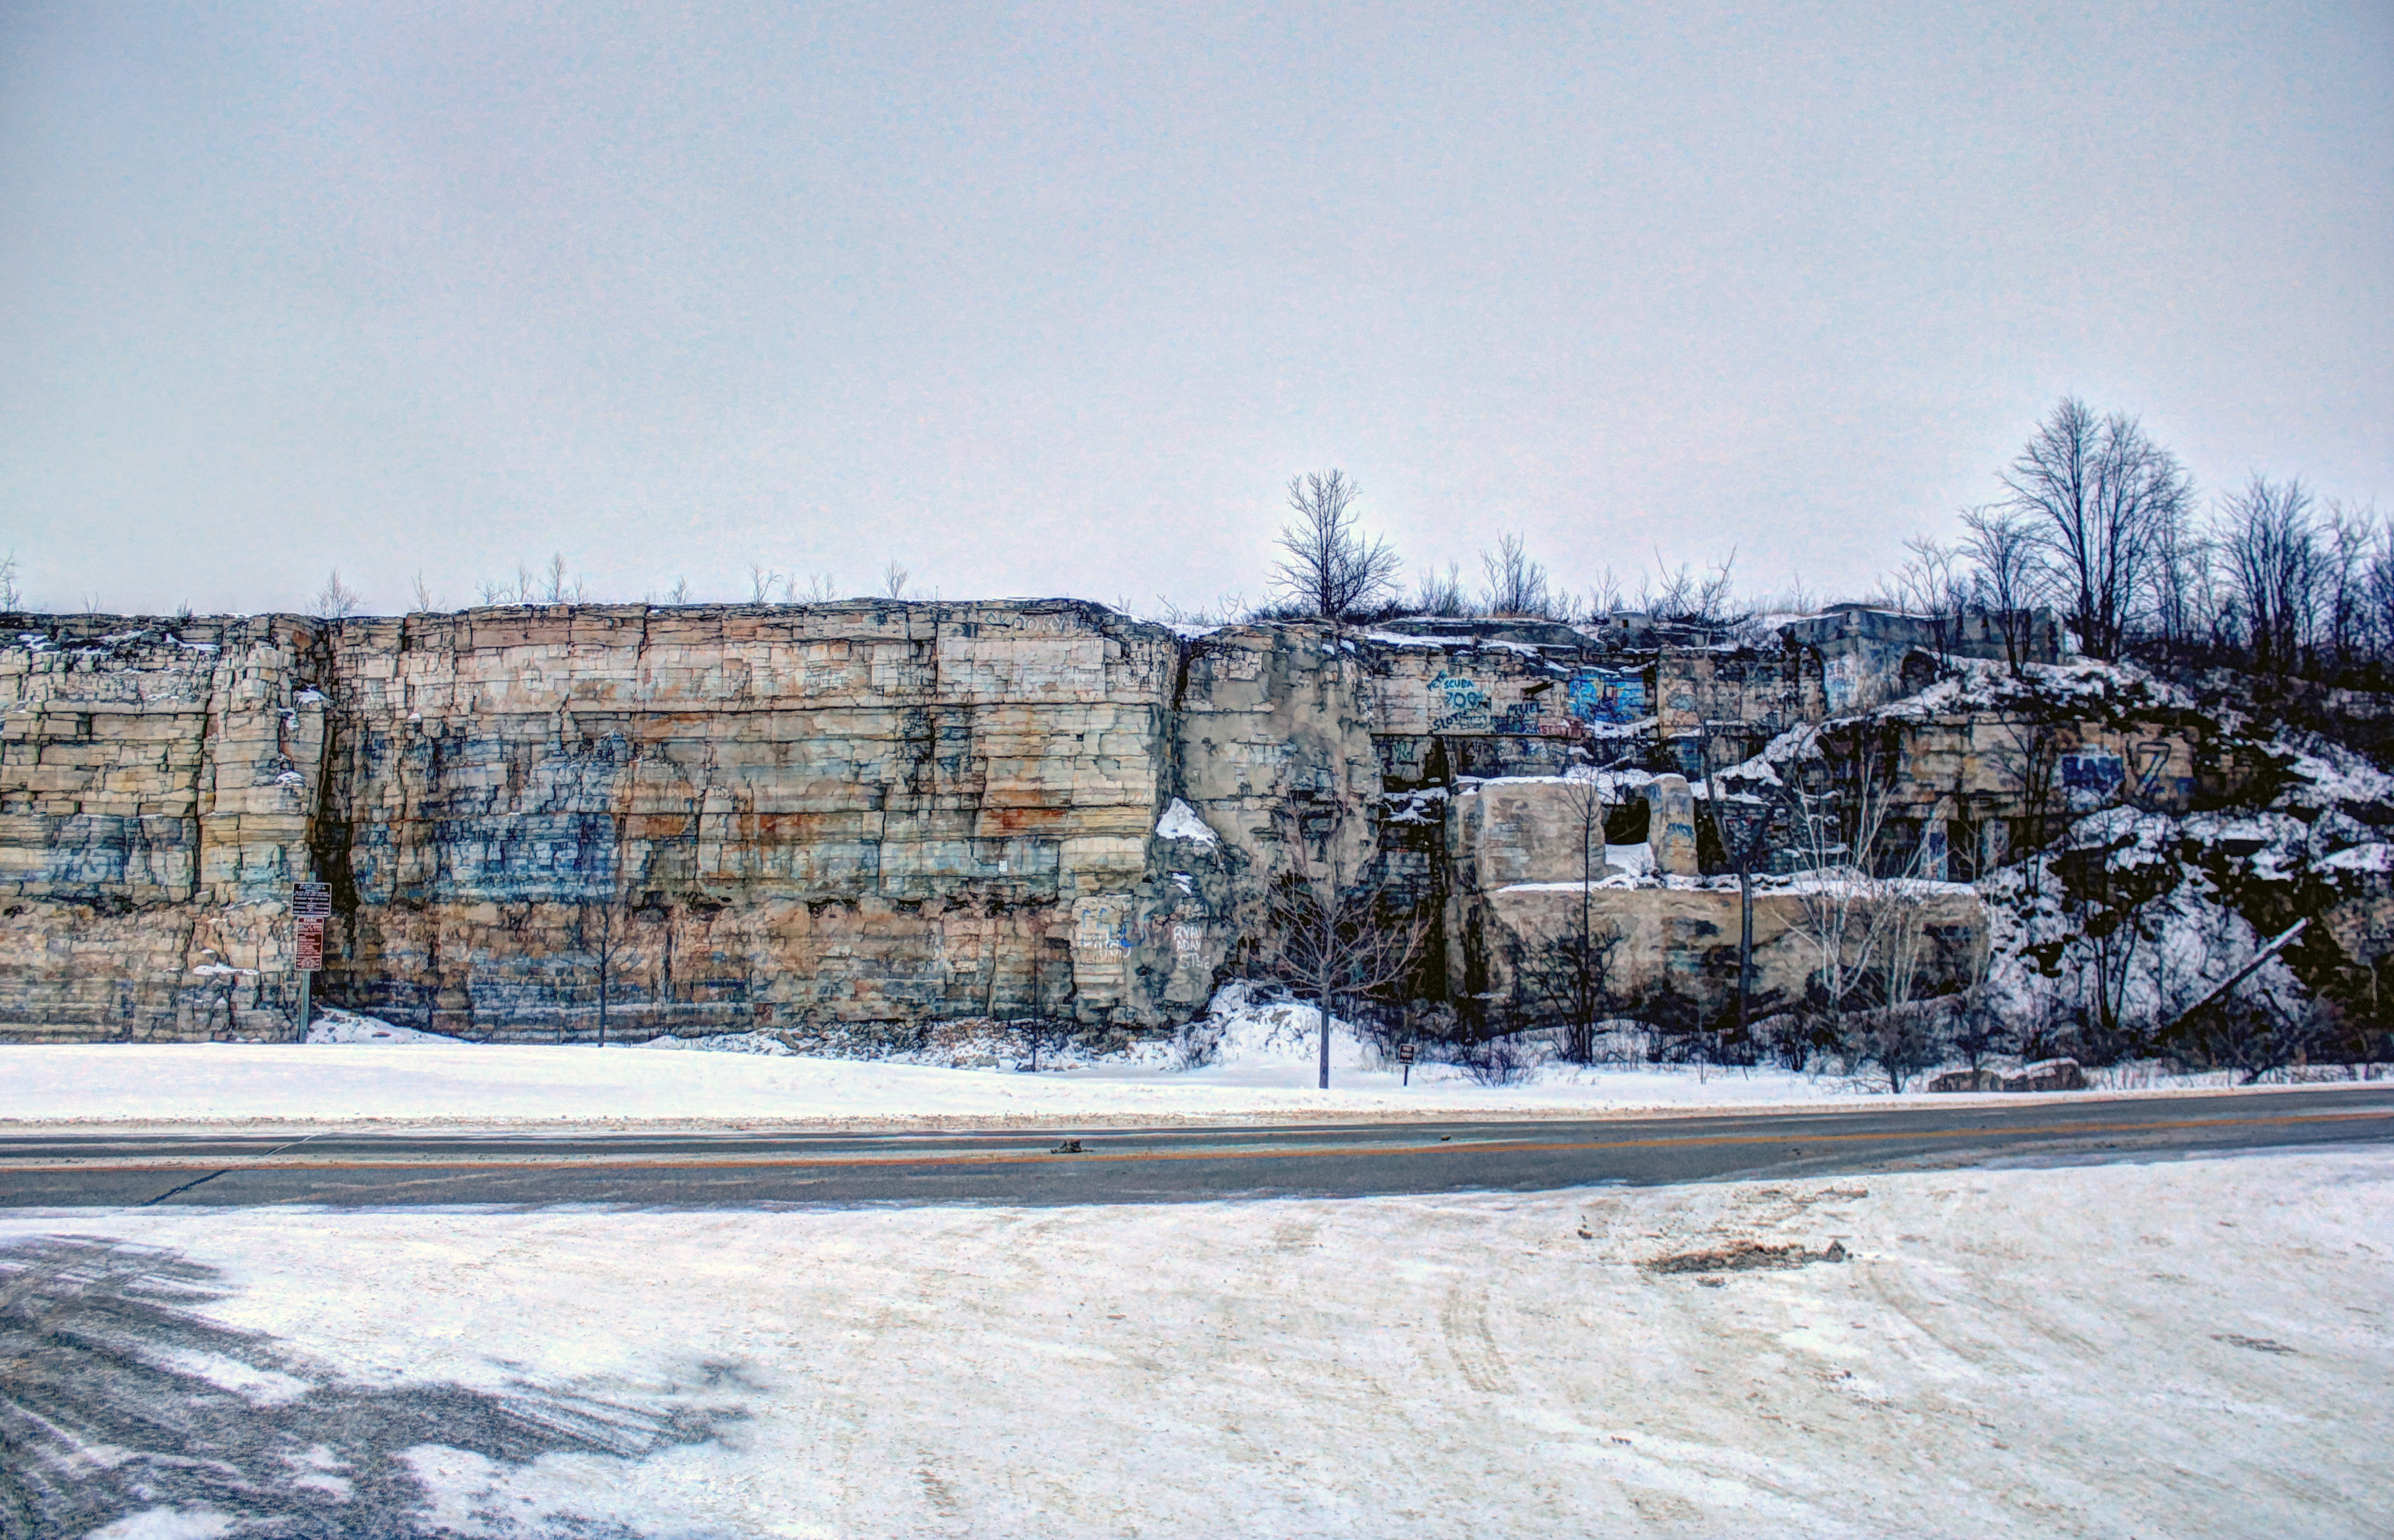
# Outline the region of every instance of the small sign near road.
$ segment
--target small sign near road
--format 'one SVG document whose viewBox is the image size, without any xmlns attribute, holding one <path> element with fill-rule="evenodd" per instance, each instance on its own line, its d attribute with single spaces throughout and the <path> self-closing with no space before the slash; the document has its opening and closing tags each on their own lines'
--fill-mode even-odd
<svg viewBox="0 0 2394 1540">
<path fill-rule="evenodd" d="M 304 1041 L 311 1017 L 310 987 L 313 974 L 322 970 L 324 928 L 331 911 L 331 894 L 328 883 L 294 882 L 288 905 L 296 924 L 291 967 L 298 976 L 298 998 L 296 1017 L 298 1034 Z"/>
<path fill-rule="evenodd" d="M 1402 1069 L 1402 1078 L 1400 1084 L 1409 1087 L 1410 1071 L 1416 1058 L 1416 1049 L 1414 1044 L 1408 1043 L 1401 1046 L 1398 1051 L 1398 1058 Z"/>
<path fill-rule="evenodd" d="M 296 970 L 305 974 L 322 970 L 324 923 L 323 919 L 300 919 L 296 925 L 293 966 Z"/>
</svg>

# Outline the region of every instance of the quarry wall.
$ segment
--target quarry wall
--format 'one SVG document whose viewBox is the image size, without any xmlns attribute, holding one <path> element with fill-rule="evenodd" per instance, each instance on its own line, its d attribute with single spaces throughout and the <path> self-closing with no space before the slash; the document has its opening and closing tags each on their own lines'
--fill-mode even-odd
<svg viewBox="0 0 2394 1540">
<path fill-rule="evenodd" d="M 378 619 L 24 617 L 0 652 L 0 1034 L 22 1038 L 280 1037 L 294 1018 L 290 883 L 321 878 L 335 893 L 318 997 L 438 1032 L 536 1040 L 590 1034 L 603 987 L 613 1031 L 627 1034 L 990 1016 L 1155 1027 L 1188 1018 L 1252 944 L 1299 810 L 1337 806 L 1346 870 L 1382 870 L 1440 914 L 1456 880 L 1441 816 L 1383 813 L 1382 795 L 1435 798 L 1475 777 L 1541 775 L 1649 740 L 1659 704 L 1654 659 L 1613 656 L 1561 626 L 1434 635 L 1256 625 L 1183 635 L 1077 600 L 741 607 L 541 606 Z M 1819 690 L 1798 665 L 1768 724 Z M 1707 663 L 1706 680 L 1763 675 Z"/>
</svg>

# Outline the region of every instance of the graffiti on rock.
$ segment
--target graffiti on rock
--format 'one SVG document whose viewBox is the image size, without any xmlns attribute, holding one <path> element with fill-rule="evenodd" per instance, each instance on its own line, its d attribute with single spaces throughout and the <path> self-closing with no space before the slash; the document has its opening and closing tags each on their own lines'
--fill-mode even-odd
<svg viewBox="0 0 2394 1540">
<path fill-rule="evenodd" d="M 1588 723 L 1625 724 L 1641 719 L 1649 714 L 1646 690 L 1642 677 L 1635 672 L 1588 668 L 1573 675 L 1567 684 L 1569 715 Z"/>
<path fill-rule="evenodd" d="M 2059 766 L 2062 784 L 2066 790 L 2085 790 L 2109 795 L 2119 790 L 2125 781 L 2125 765 L 2120 755 L 2103 750 L 2089 750 L 2059 756 Z"/>
<path fill-rule="evenodd" d="M 1126 955 L 1135 941 L 1133 922 L 1126 904 L 1112 901 L 1085 902 L 1075 914 L 1072 944 L 1075 954 L 1085 960 L 1119 960 Z"/>
<path fill-rule="evenodd" d="M 2172 746 L 2167 741 L 2146 741 L 2136 745 L 2141 764 L 2138 779 L 2138 794 L 2147 800 L 2155 797 L 2161 790 L 2164 772 L 2171 759 Z"/>
<path fill-rule="evenodd" d="M 1489 697 L 1478 682 L 1465 677 L 1441 673 L 1429 681 L 1432 732 L 1469 732 L 1485 733 L 1493 731 Z"/>
<path fill-rule="evenodd" d="M 1825 704 L 1832 714 L 1840 713 L 1851 708 L 1859 693 L 1862 665 L 1859 656 L 1848 653 L 1828 659 L 1823 667 L 1822 685 Z"/>
<path fill-rule="evenodd" d="M 1541 731 L 1541 714 L 1536 702 L 1525 701 L 1506 705 L 1495 715 L 1493 730 L 1497 734 L 1519 735 L 1538 735 Z"/>
</svg>

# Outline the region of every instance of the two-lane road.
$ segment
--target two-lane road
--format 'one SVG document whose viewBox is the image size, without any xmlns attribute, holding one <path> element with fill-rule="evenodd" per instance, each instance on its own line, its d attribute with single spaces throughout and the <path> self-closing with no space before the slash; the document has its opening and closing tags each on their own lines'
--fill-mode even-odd
<svg viewBox="0 0 2394 1540">
<path fill-rule="evenodd" d="M 695 1132 L 408 1134 L 341 1131 L 227 1135 L 55 1132 L 0 1135 L 0 1208 L 246 1205 L 612 1204 L 664 1209 L 786 1204 L 1166 1203 L 1275 1196 L 1364 1196 L 1477 1190 L 1533 1191 L 1616 1182 L 1635 1185 L 1976 1165 L 1998 1161 L 2161 1158 L 2261 1148 L 2394 1140 L 2394 1084 L 2322 1090 L 2105 1099 L 2040 1095 L 1997 1104 L 1483 1122 L 919 1133 Z"/>
</svg>

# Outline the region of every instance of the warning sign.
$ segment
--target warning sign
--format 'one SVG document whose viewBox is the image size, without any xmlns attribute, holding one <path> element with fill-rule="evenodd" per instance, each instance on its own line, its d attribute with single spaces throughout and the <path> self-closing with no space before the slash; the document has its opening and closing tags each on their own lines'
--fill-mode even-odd
<svg viewBox="0 0 2394 1540">
<path fill-rule="evenodd" d="M 297 921 L 293 967 L 296 971 L 312 973 L 322 969 L 324 922 L 322 918 L 303 919 Z"/>
<path fill-rule="evenodd" d="M 291 914 L 300 920 L 322 921 L 329 917 L 331 905 L 330 885 L 321 882 L 294 883 L 290 903 Z"/>
</svg>

